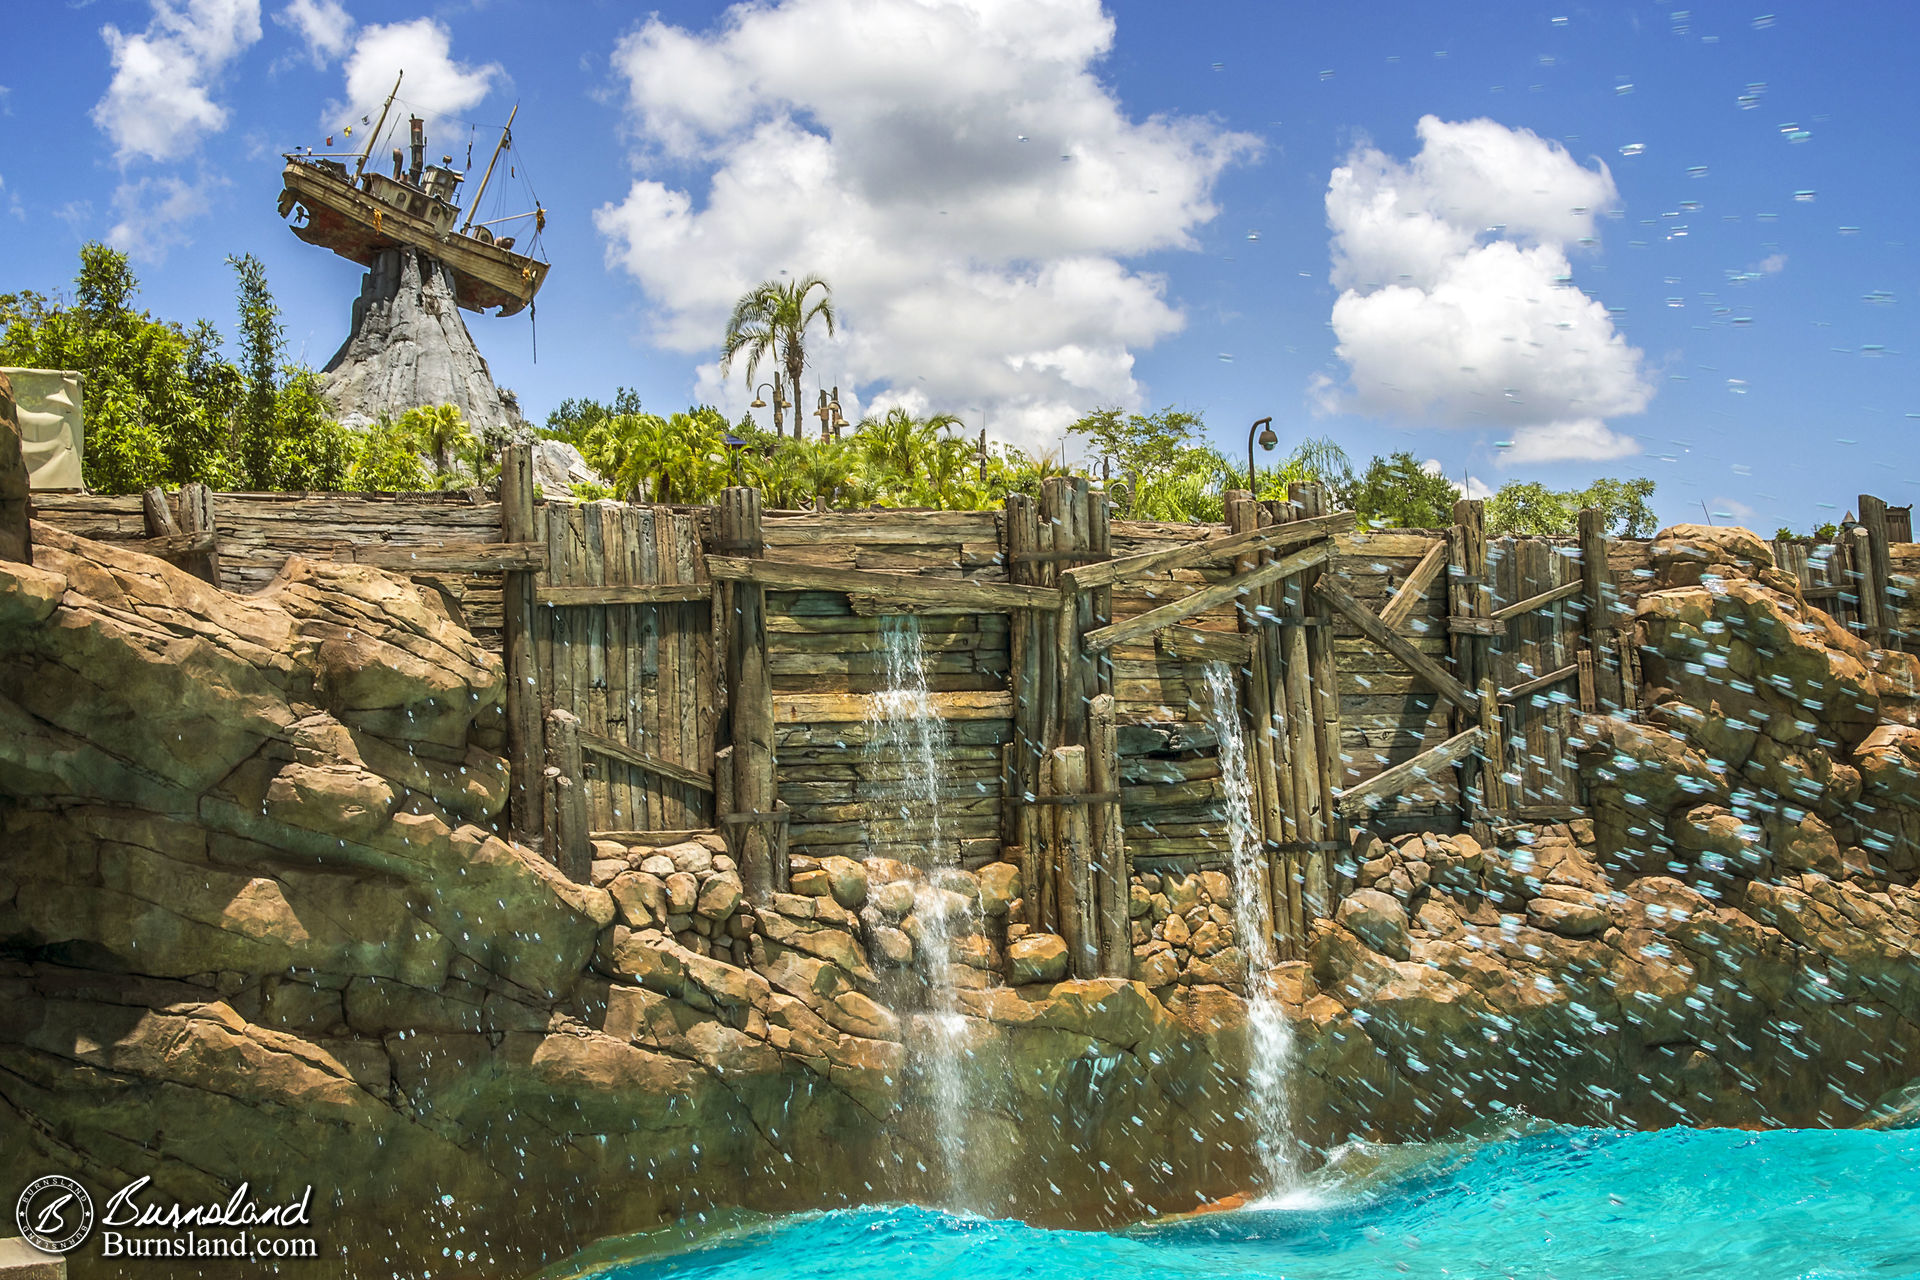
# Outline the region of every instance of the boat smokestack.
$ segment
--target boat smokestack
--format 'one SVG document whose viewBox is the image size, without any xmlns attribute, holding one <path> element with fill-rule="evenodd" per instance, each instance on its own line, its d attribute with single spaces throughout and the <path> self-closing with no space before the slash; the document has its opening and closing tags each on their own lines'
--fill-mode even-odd
<svg viewBox="0 0 1920 1280">
<path fill-rule="evenodd" d="M 419 185 L 424 167 L 425 142 L 424 135 L 424 120 L 420 117 L 414 116 L 410 118 L 411 160 L 408 176 L 413 185 Z"/>
<path fill-rule="evenodd" d="M 392 158 L 393 178 L 397 181 L 401 180 L 404 170 L 404 154 L 401 148 L 392 148 Z"/>
</svg>

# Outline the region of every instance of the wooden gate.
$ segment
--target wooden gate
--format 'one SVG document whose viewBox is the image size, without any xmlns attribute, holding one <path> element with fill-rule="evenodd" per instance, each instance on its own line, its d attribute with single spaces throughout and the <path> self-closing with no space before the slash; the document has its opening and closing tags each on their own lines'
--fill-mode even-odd
<svg viewBox="0 0 1920 1280">
<path fill-rule="evenodd" d="M 569 711 L 579 719 L 588 828 L 599 833 L 706 829 L 715 823 L 712 774 L 717 702 L 709 583 L 697 519 L 666 507 L 644 507 L 605 501 L 584 504 L 548 503 L 538 510 L 536 533 L 548 547 L 547 570 L 535 580 L 533 630 L 542 709 Z"/>
</svg>

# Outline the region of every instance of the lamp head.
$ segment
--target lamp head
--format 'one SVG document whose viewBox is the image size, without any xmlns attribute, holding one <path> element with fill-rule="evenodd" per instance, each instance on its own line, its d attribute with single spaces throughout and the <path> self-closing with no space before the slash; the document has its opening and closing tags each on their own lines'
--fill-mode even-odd
<svg viewBox="0 0 1920 1280">
<path fill-rule="evenodd" d="M 1258 437 L 1258 443 L 1263 449 L 1270 450 L 1274 448 L 1278 442 L 1278 437 L 1271 427 L 1271 418 L 1267 417 L 1256 421 L 1255 426 L 1263 428 Z"/>
<path fill-rule="evenodd" d="M 767 407 L 766 402 L 756 394 L 756 398 L 751 402 L 749 407 L 758 409 Z"/>
</svg>

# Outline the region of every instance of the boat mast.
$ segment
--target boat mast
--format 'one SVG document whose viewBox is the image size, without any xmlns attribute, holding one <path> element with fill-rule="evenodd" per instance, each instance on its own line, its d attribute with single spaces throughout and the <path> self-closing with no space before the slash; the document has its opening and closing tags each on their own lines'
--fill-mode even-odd
<svg viewBox="0 0 1920 1280">
<path fill-rule="evenodd" d="M 355 168 L 355 181 L 359 179 L 382 130 L 390 108 L 396 96 L 404 75 L 403 69 L 397 77 L 394 88 L 383 106 L 379 119 L 368 139 L 367 145 Z"/>
<path fill-rule="evenodd" d="M 481 199 L 484 194 L 499 155 L 509 141 L 511 125 L 516 114 L 518 103 L 511 110 L 500 140 L 489 162 L 482 179 L 469 203 L 468 210 L 468 218 L 461 228 L 460 234 L 467 235 L 472 226 L 474 215 L 478 212 Z"/>
</svg>

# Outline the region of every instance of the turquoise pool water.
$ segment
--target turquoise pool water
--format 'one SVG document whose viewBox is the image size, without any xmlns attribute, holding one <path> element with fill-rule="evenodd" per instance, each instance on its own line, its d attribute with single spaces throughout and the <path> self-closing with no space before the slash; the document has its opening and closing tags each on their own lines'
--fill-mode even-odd
<svg viewBox="0 0 1920 1280">
<path fill-rule="evenodd" d="M 976 1280 L 1046 1277 L 1239 1277 L 1362 1280 L 1378 1277 L 1564 1277 L 1570 1280 L 1826 1280 L 1920 1276 L 1920 1131 L 1668 1131 L 1646 1134 L 1560 1128 L 1458 1148 L 1353 1150 L 1283 1203 L 1106 1233 L 1055 1231 L 907 1206 L 836 1211 L 735 1226 L 683 1251 L 605 1263 L 585 1273 L 610 1280 L 695 1276 L 707 1280 Z"/>
</svg>

